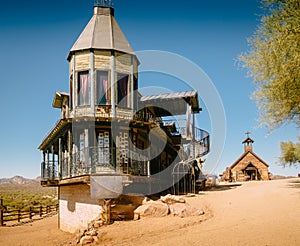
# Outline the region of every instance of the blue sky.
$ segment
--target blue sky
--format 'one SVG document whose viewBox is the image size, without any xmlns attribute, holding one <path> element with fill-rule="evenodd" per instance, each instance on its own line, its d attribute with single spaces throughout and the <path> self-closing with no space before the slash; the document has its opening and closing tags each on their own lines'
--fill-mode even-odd
<svg viewBox="0 0 300 246">
<path fill-rule="evenodd" d="M 258 112 L 254 102 L 249 99 L 254 89 L 251 78 L 246 78 L 246 70 L 240 69 L 236 63 L 237 56 L 248 49 L 246 39 L 253 34 L 262 14 L 259 2 L 255 0 L 204 1 L 200 0 L 188 1 L 166 0 L 160 1 L 114 0 L 116 18 L 134 50 L 160 50 L 176 53 L 194 62 L 205 71 L 216 87 L 222 99 L 226 114 L 227 124 L 225 148 L 214 172 L 218 174 L 235 161 L 243 152 L 242 142 L 246 131 L 252 132 L 251 137 L 255 140 L 254 151 L 270 165 L 270 171 L 275 174 L 294 175 L 300 172 L 300 168 L 283 168 L 277 164 L 277 159 L 280 154 L 279 142 L 289 140 L 296 141 L 300 131 L 293 125 L 288 125 L 268 134 L 266 129 L 257 127 Z M 37 149 L 43 138 L 54 125 L 60 115 L 59 111 L 51 107 L 55 90 L 68 90 L 68 63 L 66 58 L 71 47 L 92 15 L 93 0 L 61 1 L 57 0 L 47 1 L 22 1 L 16 0 L 3 3 L 0 10 L 0 21 L 1 35 L 0 39 L 1 55 L 0 63 L 1 71 L 1 102 L 0 153 L 0 178 L 21 175 L 32 178 L 40 175 L 41 154 Z M 204 111 L 200 116 L 200 127 L 211 131 L 208 113 Z M 155 81 L 151 81 L 141 75 L 140 86 L 148 86 L 155 85 Z M 157 78 L 157 83 L 163 83 L 163 78 Z"/>
</svg>

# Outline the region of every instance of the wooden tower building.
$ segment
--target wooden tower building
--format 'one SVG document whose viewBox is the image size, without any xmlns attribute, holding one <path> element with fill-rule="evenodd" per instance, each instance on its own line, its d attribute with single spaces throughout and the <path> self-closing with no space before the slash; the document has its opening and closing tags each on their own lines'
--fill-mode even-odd
<svg viewBox="0 0 300 246">
<path fill-rule="evenodd" d="M 192 124 L 192 129 L 178 126 L 175 122 L 165 122 L 163 117 L 170 116 L 170 112 L 162 109 L 166 105 L 173 110 L 173 114 L 184 115 L 188 112 L 195 114 L 201 111 L 199 104 L 197 91 L 180 92 L 150 96 L 142 96 L 138 91 L 138 72 L 139 60 L 116 21 L 114 17 L 114 10 L 111 1 L 95 1 L 94 14 L 74 44 L 70 51 L 67 59 L 69 63 L 69 92 L 56 92 L 53 101 L 53 107 L 61 110 L 61 117 L 51 131 L 43 140 L 39 147 L 42 153 L 41 176 L 41 185 L 46 186 L 57 186 L 59 190 L 59 223 L 62 230 L 72 232 L 88 223 L 97 217 L 102 210 L 98 200 L 115 198 L 121 194 L 128 193 L 151 194 L 171 187 L 172 171 L 170 167 L 173 163 L 193 161 L 198 156 L 203 156 L 209 152 L 209 134 Z"/>
</svg>

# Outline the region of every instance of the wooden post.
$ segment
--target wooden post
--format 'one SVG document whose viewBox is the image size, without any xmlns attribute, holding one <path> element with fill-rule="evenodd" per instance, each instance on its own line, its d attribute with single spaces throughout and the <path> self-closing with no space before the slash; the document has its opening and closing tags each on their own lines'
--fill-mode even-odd
<svg viewBox="0 0 300 246">
<path fill-rule="evenodd" d="M 131 113 L 132 111 L 131 116 L 133 120 L 134 112 L 134 92 L 135 94 L 134 89 L 134 62 L 133 55 L 131 55 L 131 59 L 130 76 L 130 103 Z"/>
<path fill-rule="evenodd" d="M 54 149 L 54 145 L 51 146 L 52 160 L 52 170 L 51 177 L 52 175 L 51 179 L 54 180 L 55 178 L 55 158 Z"/>
<path fill-rule="evenodd" d="M 94 53 L 92 50 L 90 53 L 90 77 L 89 75 L 91 89 L 90 93 L 90 97 L 91 111 L 91 117 L 95 117 L 95 91 L 94 93 L 95 84 L 94 67 Z"/>
<path fill-rule="evenodd" d="M 58 178 L 61 179 L 62 177 L 62 169 L 63 171 L 62 164 L 63 164 L 62 159 L 62 140 L 63 139 L 59 138 L 59 145 L 58 160 Z"/>
<path fill-rule="evenodd" d="M 115 118 L 116 116 L 116 110 L 115 93 L 115 54 L 113 50 L 111 53 L 111 89 L 110 87 L 111 95 L 111 100 L 112 114 L 112 118 Z"/>
<path fill-rule="evenodd" d="M 75 55 L 73 55 L 72 58 L 72 86 L 73 89 L 72 92 L 73 95 L 71 95 L 72 105 L 72 109 L 74 113 L 76 107 L 75 107 L 77 100 L 76 102 L 77 98 L 77 93 L 75 93 L 77 89 L 77 85 L 76 84 L 77 82 L 77 78 L 74 76 L 76 75 L 75 70 L 76 66 L 75 65 Z M 76 85 L 76 87 L 74 86 Z"/>
<path fill-rule="evenodd" d="M 4 224 L 3 211 L 1 207 L 0 206 L 0 227 L 4 226 Z"/>
<path fill-rule="evenodd" d="M 48 149 L 47 152 L 47 162 L 46 166 L 47 170 L 47 178 L 49 181 L 50 177 L 50 153 Z"/>
<path fill-rule="evenodd" d="M 3 204 L 3 200 L 4 199 L 0 198 L 0 227 L 4 226 L 4 215 L 3 217 L 4 211 L 3 212 L 4 209 Z"/>
<path fill-rule="evenodd" d="M 22 221 L 21 220 L 21 211 L 22 210 L 18 209 L 18 222 Z"/>
<path fill-rule="evenodd" d="M 30 205 L 29 210 L 29 218 L 31 221 L 32 217 L 32 207 Z"/>
<path fill-rule="evenodd" d="M 41 167 L 41 178 L 44 179 L 46 175 L 45 176 L 45 171 L 46 167 L 45 169 L 46 159 L 46 154 L 44 150 L 43 153 L 43 161 Z"/>
<path fill-rule="evenodd" d="M 67 146 L 68 150 L 68 156 L 69 154 L 68 162 L 67 173 L 67 177 L 71 177 L 72 176 L 71 173 L 71 169 L 73 161 L 72 154 L 72 138 L 71 131 L 72 130 L 68 129 L 68 141 L 67 139 L 68 143 L 67 142 L 68 148 Z"/>
<path fill-rule="evenodd" d="M 43 207 L 41 206 L 40 205 L 39 212 L 40 217 L 42 217 L 43 213 Z"/>
<path fill-rule="evenodd" d="M 104 202 L 102 208 L 102 219 L 104 222 L 104 224 L 108 225 L 110 224 L 111 204 L 111 199 L 107 200 L 104 200 Z"/>
</svg>

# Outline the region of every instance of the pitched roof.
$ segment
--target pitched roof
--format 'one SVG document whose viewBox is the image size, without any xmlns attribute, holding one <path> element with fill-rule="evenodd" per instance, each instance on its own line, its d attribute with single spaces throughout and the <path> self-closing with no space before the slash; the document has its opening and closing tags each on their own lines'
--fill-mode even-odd
<svg viewBox="0 0 300 246">
<path fill-rule="evenodd" d="M 268 167 L 269 167 L 269 165 L 259 157 L 252 151 L 248 150 L 250 151 L 245 152 L 232 164 L 230 168 L 232 169 L 233 168 L 248 154 L 250 153 L 262 163 Z"/>
<path fill-rule="evenodd" d="M 242 142 L 242 144 L 252 142 L 250 143 L 254 143 L 254 140 L 252 138 L 248 137 Z"/>
<path fill-rule="evenodd" d="M 114 17 L 114 8 L 94 6 L 94 14 L 84 29 L 71 49 L 68 58 L 70 61 L 71 54 L 76 51 L 90 49 L 97 49 L 114 50 L 126 53 L 135 55 L 135 54 L 128 41 L 119 26 Z"/>
<path fill-rule="evenodd" d="M 52 105 L 55 108 L 62 108 L 63 99 L 64 97 L 68 97 L 69 99 L 70 94 L 66 92 L 62 92 L 58 91 L 56 92 L 55 93 L 55 94 Z"/>
</svg>

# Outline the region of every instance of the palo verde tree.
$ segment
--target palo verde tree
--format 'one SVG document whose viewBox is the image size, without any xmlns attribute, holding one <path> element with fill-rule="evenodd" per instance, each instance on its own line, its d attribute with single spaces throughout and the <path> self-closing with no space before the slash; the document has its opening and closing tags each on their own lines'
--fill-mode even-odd
<svg viewBox="0 0 300 246">
<path fill-rule="evenodd" d="M 250 46 L 250 50 L 239 57 L 239 59 L 248 70 L 248 75 L 254 79 L 255 91 L 251 97 L 257 102 L 260 114 L 260 123 L 269 129 L 272 130 L 287 123 L 295 123 L 298 128 L 300 125 L 300 0 L 262 0 L 263 7 L 266 12 L 262 18 L 261 22 L 253 36 L 248 41 Z M 281 145 L 281 160 L 282 165 L 293 164 L 300 162 L 300 143 L 284 142 Z"/>
</svg>

